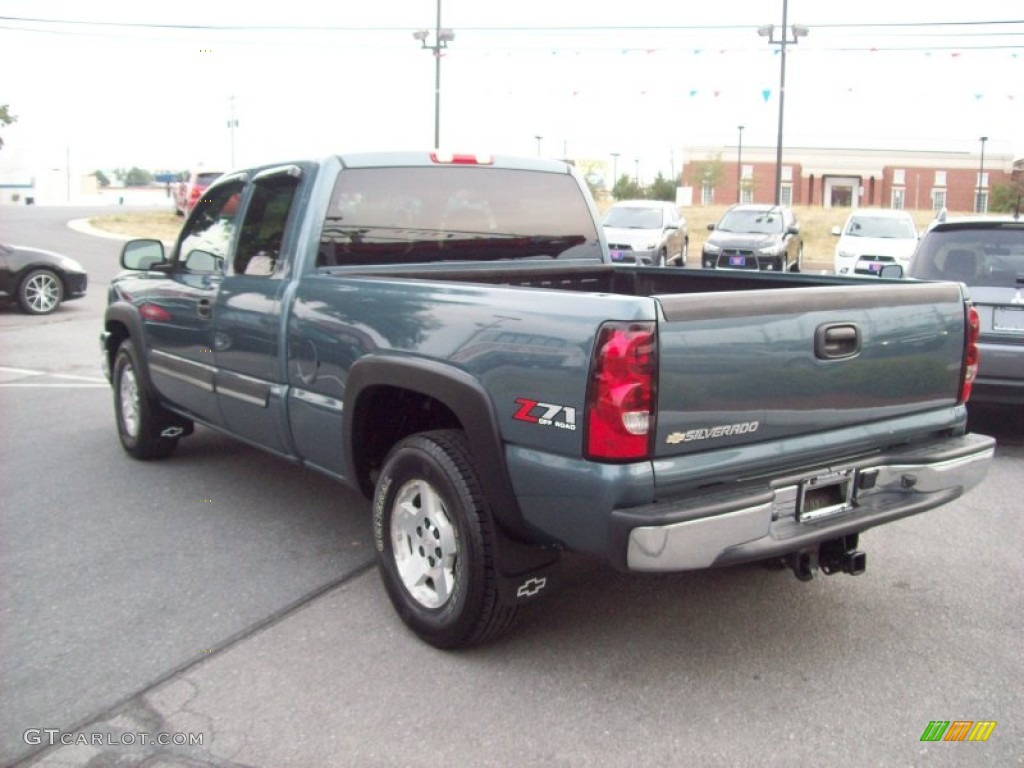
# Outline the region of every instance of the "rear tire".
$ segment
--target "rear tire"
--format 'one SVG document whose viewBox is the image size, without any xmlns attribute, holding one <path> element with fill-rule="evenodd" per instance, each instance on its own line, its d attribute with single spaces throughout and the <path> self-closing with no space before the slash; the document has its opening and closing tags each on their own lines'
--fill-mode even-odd
<svg viewBox="0 0 1024 768">
<path fill-rule="evenodd" d="M 492 640 L 507 630 L 516 615 L 516 606 L 502 601 L 494 562 L 495 532 L 464 433 L 456 430 L 425 432 L 402 440 L 391 450 L 377 480 L 373 509 L 374 536 L 379 569 L 389 598 L 402 621 L 425 642 L 442 649 L 462 648 Z"/>
<path fill-rule="evenodd" d="M 165 437 L 160 433 L 177 418 L 153 401 L 146 393 L 141 379 L 137 356 L 132 343 L 126 340 L 120 346 L 116 355 L 112 379 L 114 394 L 115 416 L 120 440 L 124 450 L 135 458 L 145 460 L 166 458 L 173 453 L 177 445 L 178 437 Z"/>
</svg>

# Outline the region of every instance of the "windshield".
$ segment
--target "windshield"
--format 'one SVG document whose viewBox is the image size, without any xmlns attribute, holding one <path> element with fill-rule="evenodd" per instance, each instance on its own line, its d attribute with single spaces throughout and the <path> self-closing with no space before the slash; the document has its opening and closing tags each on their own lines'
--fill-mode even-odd
<svg viewBox="0 0 1024 768">
<path fill-rule="evenodd" d="M 662 210 L 655 208 L 648 208 L 636 206 L 612 206 L 605 215 L 602 224 L 607 227 L 639 229 L 662 229 Z"/>
<path fill-rule="evenodd" d="M 345 169 L 338 176 L 323 230 L 318 264 L 322 266 L 536 258 L 603 258 L 589 205 L 575 179 L 567 174 L 468 166 Z"/>
<path fill-rule="evenodd" d="M 1018 279 L 1024 277 L 1024 223 L 1004 226 L 980 228 L 935 229 L 926 234 L 915 255 L 909 270 L 909 276 L 922 279 L 951 280 L 965 283 L 970 286 L 991 286 L 1016 287 Z"/>
<path fill-rule="evenodd" d="M 912 221 L 887 217 L 863 216 L 857 216 L 851 219 L 847 228 L 845 234 L 852 237 L 862 237 L 892 239 L 913 239 L 917 236 L 915 227 Z"/>
<path fill-rule="evenodd" d="M 781 212 L 777 210 L 733 210 L 727 212 L 715 228 L 720 231 L 739 233 L 770 234 L 777 234 L 783 232 L 783 218 Z"/>
</svg>

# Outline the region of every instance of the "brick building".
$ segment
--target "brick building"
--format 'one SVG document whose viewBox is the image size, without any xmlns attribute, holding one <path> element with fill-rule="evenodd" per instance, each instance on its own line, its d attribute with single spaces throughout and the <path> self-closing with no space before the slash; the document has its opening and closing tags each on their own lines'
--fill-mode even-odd
<svg viewBox="0 0 1024 768">
<path fill-rule="evenodd" d="M 1009 183 L 1015 167 L 1013 155 L 986 152 L 983 167 L 981 153 L 853 149 L 786 148 L 783 155 L 781 198 L 782 204 L 833 207 L 874 207 L 925 210 L 986 211 L 992 187 Z M 773 203 L 775 196 L 776 147 L 743 147 L 741 158 L 737 146 L 689 147 L 684 154 L 683 185 L 692 189 L 692 204 Z M 1024 172 L 1024 159 L 1016 162 L 1018 173 Z"/>
</svg>

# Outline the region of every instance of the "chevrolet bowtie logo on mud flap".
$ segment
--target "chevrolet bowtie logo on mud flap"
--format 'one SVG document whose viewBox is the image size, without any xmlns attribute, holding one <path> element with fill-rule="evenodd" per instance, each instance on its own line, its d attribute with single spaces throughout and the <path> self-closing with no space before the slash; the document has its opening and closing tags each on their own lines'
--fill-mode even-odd
<svg viewBox="0 0 1024 768">
<path fill-rule="evenodd" d="M 518 587 L 516 594 L 517 598 L 523 598 L 535 596 L 546 587 L 547 580 L 546 577 L 532 577 Z"/>
</svg>

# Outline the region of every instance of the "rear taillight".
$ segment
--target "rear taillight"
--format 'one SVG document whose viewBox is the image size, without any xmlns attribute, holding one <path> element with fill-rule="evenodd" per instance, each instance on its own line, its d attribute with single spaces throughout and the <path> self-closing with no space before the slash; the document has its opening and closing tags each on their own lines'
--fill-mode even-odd
<svg viewBox="0 0 1024 768">
<path fill-rule="evenodd" d="M 586 406 L 586 452 L 588 458 L 599 460 L 625 461 L 648 458 L 650 454 L 650 442 L 654 427 L 655 386 L 657 371 L 657 349 L 654 323 L 616 323 L 605 324 L 599 332 L 593 361 Z"/>
<path fill-rule="evenodd" d="M 958 402 L 965 403 L 969 400 L 973 383 L 977 375 L 980 355 L 978 344 L 980 333 L 980 317 L 974 305 L 968 305 L 966 312 L 966 326 L 964 352 L 964 361 L 963 374 Z"/>
</svg>

